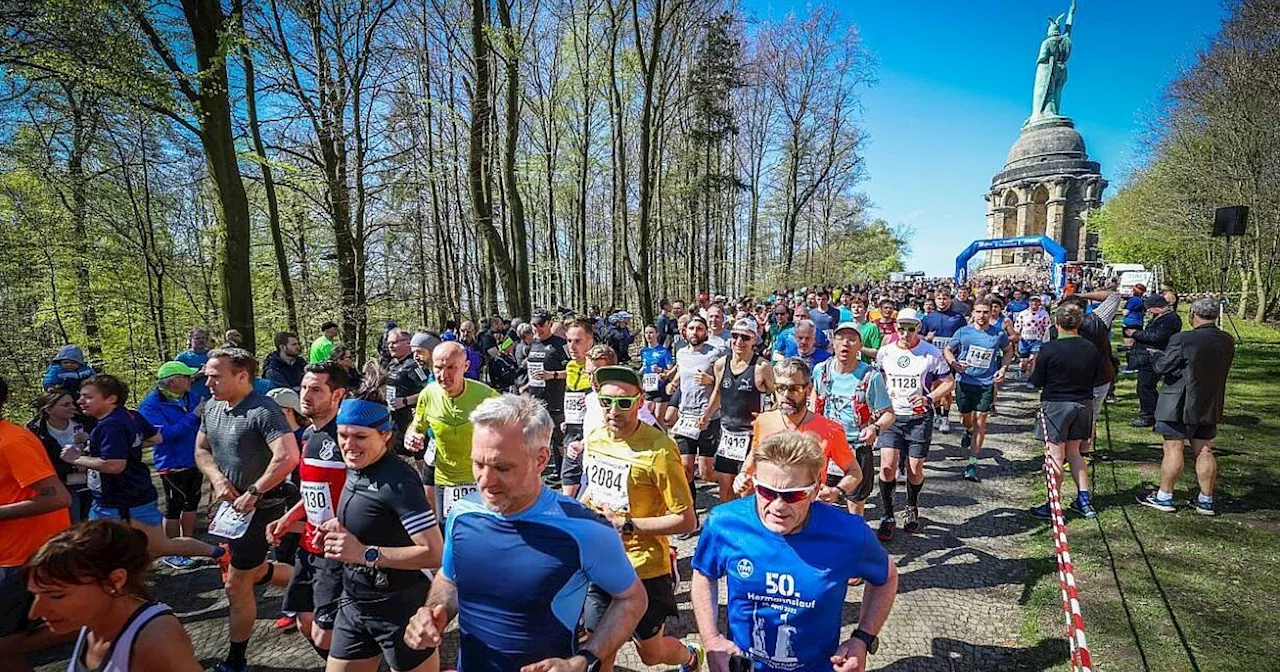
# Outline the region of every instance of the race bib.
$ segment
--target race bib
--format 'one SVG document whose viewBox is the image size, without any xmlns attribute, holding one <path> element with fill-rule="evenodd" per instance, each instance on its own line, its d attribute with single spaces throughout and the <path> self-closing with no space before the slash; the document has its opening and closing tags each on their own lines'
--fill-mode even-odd
<svg viewBox="0 0 1280 672">
<path fill-rule="evenodd" d="M 826 473 L 830 476 L 841 478 L 845 475 L 844 471 L 834 460 L 828 459 L 827 462 Z"/>
<path fill-rule="evenodd" d="M 888 385 L 888 392 L 891 398 L 898 399 L 905 399 L 918 392 L 920 386 L 918 377 L 913 375 L 886 374 L 886 378 Z"/>
<path fill-rule="evenodd" d="M 545 369 L 543 362 L 536 362 L 531 360 L 527 362 L 528 381 L 529 387 L 540 388 L 546 388 L 546 380 L 541 380 L 536 378 L 536 374 L 542 373 Z"/>
<path fill-rule="evenodd" d="M 86 481 L 89 489 L 95 492 L 101 492 L 101 475 L 99 471 L 95 470 L 88 470 L 86 473 Z"/>
<path fill-rule="evenodd" d="M 628 482 L 631 468 L 630 462 L 607 456 L 589 455 L 584 458 L 584 472 L 587 479 L 587 491 L 592 503 L 598 507 L 607 506 L 613 510 L 626 511 L 630 509 Z"/>
<path fill-rule="evenodd" d="M 742 432 L 722 431 L 721 440 L 717 452 L 718 456 L 739 462 L 744 461 L 749 450 L 752 436 L 751 432 Z"/>
<path fill-rule="evenodd" d="M 586 392 L 566 392 L 564 400 L 565 423 L 570 424 L 578 425 L 583 424 L 586 409 Z"/>
<path fill-rule="evenodd" d="M 935 336 L 933 339 L 932 344 L 940 350 L 945 349 L 953 339 L 953 337 L 943 337 Z"/>
<path fill-rule="evenodd" d="M 299 489 L 306 513 L 307 521 L 313 526 L 318 527 L 334 517 L 334 511 L 329 484 L 323 482 L 303 481 Z"/>
<path fill-rule="evenodd" d="M 447 517 L 449 513 L 455 504 L 471 494 L 478 491 L 478 486 L 475 484 L 464 484 L 466 485 L 441 486 L 442 494 L 443 510 L 441 514 L 442 517 Z"/>
<path fill-rule="evenodd" d="M 236 511 L 230 502 L 223 502 L 210 523 L 208 529 L 209 534 L 232 540 L 241 538 L 247 530 L 256 510 L 243 513 Z"/>
<path fill-rule="evenodd" d="M 389 408 L 393 399 L 396 398 L 396 385 L 387 385 L 384 389 L 385 398 Z"/>
<path fill-rule="evenodd" d="M 434 467 L 436 458 L 437 446 L 434 437 L 429 437 L 427 440 L 424 452 L 423 459 L 426 464 Z"/>
<path fill-rule="evenodd" d="M 657 373 L 644 373 L 642 379 L 642 389 L 646 392 L 658 392 L 660 380 Z"/>
<path fill-rule="evenodd" d="M 702 431 L 699 421 L 700 414 L 694 413 L 682 413 L 672 430 L 673 434 L 682 437 L 694 440 L 698 439 Z"/>
<path fill-rule="evenodd" d="M 985 370 L 989 368 L 992 362 L 994 350 L 990 348 L 971 346 L 967 350 L 964 362 L 967 367 L 972 369 Z"/>
</svg>

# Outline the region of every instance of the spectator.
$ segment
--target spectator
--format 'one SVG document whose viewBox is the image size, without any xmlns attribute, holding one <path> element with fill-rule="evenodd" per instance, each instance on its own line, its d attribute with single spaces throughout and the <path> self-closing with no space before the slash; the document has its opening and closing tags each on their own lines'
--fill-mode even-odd
<svg viewBox="0 0 1280 672">
<path fill-rule="evenodd" d="M 604 342 L 612 348 L 618 357 L 618 363 L 622 365 L 628 365 L 630 361 L 629 349 L 634 341 L 634 335 L 629 329 L 630 312 L 621 311 L 609 317 L 610 327 L 606 330 Z"/>
<path fill-rule="evenodd" d="M 468 367 L 464 377 L 474 380 L 480 380 L 484 358 L 477 341 L 476 325 L 469 319 L 460 324 L 457 341 L 464 346 Z"/>
<path fill-rule="evenodd" d="M 165 534 L 170 538 L 185 536 L 190 537 L 195 534 L 196 514 L 201 498 L 203 478 L 195 463 L 195 440 L 199 431 L 204 402 L 194 394 L 193 376 L 198 372 L 195 368 L 178 361 L 162 364 L 156 374 L 156 384 L 139 403 L 138 413 L 161 433 L 162 440 L 154 449 L 154 465 L 162 484 L 166 501 L 163 513 Z M 162 561 L 174 569 L 187 569 L 195 563 L 191 558 L 183 556 L 166 556 Z"/>
<path fill-rule="evenodd" d="M 378 360 L 380 365 L 385 369 L 389 368 L 391 357 L 387 345 L 388 337 L 391 331 L 397 327 L 396 321 L 386 321 L 384 325 L 384 331 L 380 336 L 377 345 Z"/>
<path fill-rule="evenodd" d="M 1182 330 L 1181 318 L 1169 308 L 1169 304 L 1161 294 L 1154 294 L 1146 298 L 1143 307 L 1154 315 L 1147 327 L 1133 332 L 1132 337 L 1134 344 L 1129 353 L 1130 364 L 1138 370 L 1137 392 L 1140 407 L 1138 416 L 1130 424 L 1135 427 L 1149 427 L 1155 425 L 1154 414 L 1156 409 L 1158 376 L 1155 372 L 1154 363 L 1160 358 L 1172 337 Z"/>
<path fill-rule="evenodd" d="M 300 388 L 302 378 L 305 372 L 306 362 L 299 356 L 301 352 L 301 345 L 296 335 L 290 332 L 280 332 L 275 336 L 274 343 L 276 351 L 267 356 L 263 367 L 264 377 L 272 382 L 275 387 L 284 387 L 296 390 Z"/>
<path fill-rule="evenodd" d="M 513 339 L 502 334 L 498 334 L 503 337 L 497 347 L 498 355 L 492 358 L 489 363 L 489 375 L 492 388 L 504 393 L 511 391 L 518 385 L 524 371 L 522 367 L 517 365 L 514 354 L 515 346 Z"/>
<path fill-rule="evenodd" d="M 354 352 L 348 346 L 336 346 L 330 353 L 330 360 L 338 362 L 342 368 L 346 371 L 348 380 L 348 389 L 359 389 L 363 376 L 355 364 Z"/>
<path fill-rule="evenodd" d="M 46 393 L 34 401 L 35 416 L 27 427 L 42 443 L 59 478 L 71 496 L 70 513 L 72 523 L 87 519 L 92 500 L 87 483 L 87 473 L 64 462 L 59 458 L 65 445 L 75 445 L 81 449 L 85 446 L 96 421 L 80 412 L 73 396 L 65 390 L 59 388 Z"/>
<path fill-rule="evenodd" d="M 1184 463 L 1183 442 L 1188 440 L 1196 457 L 1196 472 L 1200 494 L 1188 503 L 1197 513 L 1214 516 L 1213 497 L 1217 467 L 1212 448 L 1218 425 L 1222 419 L 1226 390 L 1226 381 L 1234 356 L 1235 340 L 1216 326 L 1220 308 L 1215 299 L 1206 297 L 1194 301 L 1190 308 L 1191 330 L 1175 334 L 1153 367 L 1154 374 L 1165 376 L 1166 385 L 1160 392 L 1155 413 L 1155 430 L 1163 435 L 1163 456 L 1159 490 L 1140 500 L 1142 504 L 1167 512 L 1173 512 L 1173 493 Z"/>
<path fill-rule="evenodd" d="M 321 326 L 322 333 L 312 344 L 309 351 L 309 363 L 320 363 L 330 359 L 330 355 L 335 346 L 333 339 L 337 336 L 338 332 L 339 326 L 336 322 L 330 320 L 323 323 Z M 290 387 L 297 387 L 301 384 L 299 378 L 299 385 Z"/>
<path fill-rule="evenodd" d="M 207 361 L 210 349 L 208 345 L 208 332 L 201 328 L 194 328 L 189 333 L 189 349 L 178 354 L 174 359 L 197 371 L 192 381 L 192 393 L 197 397 L 197 401 L 209 398 L 210 393 L 207 387 L 202 369 Z"/>
<path fill-rule="evenodd" d="M 221 347 L 224 349 L 229 348 L 238 348 L 242 347 L 243 338 L 241 333 L 235 329 L 228 329 L 224 335 L 224 341 Z"/>
<path fill-rule="evenodd" d="M 529 350 L 534 339 L 534 328 L 532 324 L 528 323 L 521 323 L 517 328 L 517 340 L 514 353 L 517 367 L 524 369 L 528 356 Z"/>
<path fill-rule="evenodd" d="M 82 350 L 76 345 L 66 345 L 61 348 L 51 360 L 43 379 L 44 389 L 62 388 L 73 395 L 77 395 L 82 382 L 96 374 L 95 370 L 85 362 Z"/>
<path fill-rule="evenodd" d="M 34 628 L 28 618 L 33 599 L 24 580 L 22 567 L 46 540 L 71 525 L 67 509 L 70 499 L 39 439 L 28 430 L 5 419 L 0 419 L 0 670 L 30 670 L 21 653 L 46 648 L 71 639 L 65 636 L 54 636 L 46 628 Z M 8 400 L 9 390 L 6 382 L 0 377 L 0 413 Z"/>
<path fill-rule="evenodd" d="M 1126 350 L 1132 350 L 1134 345 L 1133 332 L 1143 328 L 1145 313 L 1144 296 L 1147 288 L 1141 283 L 1136 283 L 1132 289 L 1132 294 L 1126 301 L 1123 308 L 1122 327 L 1123 342 Z M 1136 373 L 1137 370 L 1130 352 L 1127 358 L 1128 364 L 1124 373 Z"/>
</svg>

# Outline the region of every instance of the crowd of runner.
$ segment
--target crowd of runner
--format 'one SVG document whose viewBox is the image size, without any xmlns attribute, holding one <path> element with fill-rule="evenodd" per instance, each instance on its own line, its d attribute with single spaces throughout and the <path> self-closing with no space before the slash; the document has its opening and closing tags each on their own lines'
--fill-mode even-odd
<svg viewBox="0 0 1280 672">
<path fill-rule="evenodd" d="M 23 653 L 75 641 L 68 671 L 199 671 L 190 640 L 170 610 L 151 596 L 145 579 L 153 557 L 182 572 L 207 558 L 220 569 L 229 601 L 229 647 L 215 671 L 244 672 L 256 613 L 255 586 L 285 587 L 279 628 L 295 627 L 331 671 L 374 672 L 383 660 L 397 672 L 441 669 L 438 651 L 449 623 L 458 622 L 458 670 L 611 670 L 620 647 L 632 640 L 642 663 L 691 670 L 862 670 L 893 605 L 898 573 L 887 552 L 895 536 L 920 530 L 925 471 L 935 437 L 959 421 L 967 481 L 981 479 L 988 418 L 1014 376 L 1042 391 L 1035 431 L 1058 469 L 1069 466 L 1079 491 L 1072 508 L 1095 517 L 1085 466 L 1098 413 L 1118 375 L 1109 329 L 1124 299 L 1113 284 L 1060 297 L 1045 281 L 1005 278 L 959 285 L 943 280 L 778 290 L 770 296 L 662 301 L 656 321 L 632 332 L 633 316 L 625 311 L 536 311 L 526 319 L 491 319 L 411 332 L 388 322 L 374 361 L 356 371 L 353 351 L 335 343 L 339 325 L 328 321 L 305 355 L 298 335 L 281 332 L 263 363 L 233 339 L 214 349 L 202 328 L 190 332 L 190 348 L 159 368 L 134 411 L 125 382 L 94 369 L 75 345 L 54 354 L 28 428 L 0 420 L 0 668 L 28 670 Z M 696 539 L 690 595 L 698 636 L 682 641 L 664 630 L 679 608 L 673 536 Z M 848 586 L 860 586 L 861 608 L 852 638 L 840 637 Z M 207 543 L 196 538 L 196 519 L 206 492 L 212 496 Z M 727 623 L 718 621 L 719 591 L 726 591 Z M 0 408 L 10 392 L 0 379 Z M 873 505 L 874 528 L 861 517 Z"/>
</svg>

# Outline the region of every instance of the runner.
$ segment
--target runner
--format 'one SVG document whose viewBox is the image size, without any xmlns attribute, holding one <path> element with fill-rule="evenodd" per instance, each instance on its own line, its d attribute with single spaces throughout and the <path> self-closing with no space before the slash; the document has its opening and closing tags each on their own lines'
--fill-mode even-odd
<svg viewBox="0 0 1280 672">
<path fill-rule="evenodd" d="M 703 480 L 712 480 L 715 453 L 720 442 L 721 424 L 719 411 L 710 407 L 710 400 L 715 380 L 713 373 L 715 361 L 720 357 L 720 351 L 707 342 L 707 322 L 695 315 L 689 320 L 685 333 L 689 344 L 676 353 L 677 366 L 667 390 L 674 394 L 678 388 L 680 397 L 678 404 L 679 418 L 671 429 L 681 453 L 687 481 L 693 486 L 695 457 L 699 474 Z"/>
<path fill-rule="evenodd" d="M 583 424 L 586 411 L 586 398 L 592 387 L 592 378 L 586 371 L 587 353 L 595 344 L 590 325 L 584 321 L 574 321 L 566 331 L 568 352 L 571 358 L 566 365 L 566 390 L 564 399 L 565 417 L 563 429 L 563 446 L 583 441 Z M 560 477 L 563 494 L 577 498 L 579 483 L 582 479 L 582 455 L 579 450 L 572 458 L 566 449 L 561 469 Z M 617 355 L 619 349 L 612 344 L 607 344 Z"/>
<path fill-rule="evenodd" d="M 698 523 L 693 498 L 685 478 L 676 445 L 665 433 L 640 421 L 639 414 L 642 403 L 641 378 L 634 370 L 623 366 L 606 366 L 595 371 L 599 406 L 604 409 L 605 423 L 586 438 L 585 458 L 587 481 L 584 502 L 597 511 L 620 533 L 626 553 L 648 596 L 648 607 L 632 635 L 643 665 L 678 665 L 681 670 L 698 670 L 703 656 L 698 645 L 686 645 L 675 637 L 665 635 L 665 620 L 678 614 L 672 550 L 667 535 L 692 533 Z M 612 599 L 609 593 L 593 585 L 588 591 L 582 623 L 588 635 L 596 630 Z M 614 655 L 603 656 L 601 670 L 613 670 Z"/>
<path fill-rule="evenodd" d="M 957 304 L 953 301 L 950 290 L 940 289 L 935 292 L 936 311 L 921 320 L 921 337 L 935 346 L 938 350 L 945 350 L 957 331 L 968 323 L 966 312 L 962 312 Z M 938 397 L 939 401 L 935 408 L 934 428 L 944 433 L 949 433 L 950 429 L 949 415 L 955 396 L 949 392 Z"/>
<path fill-rule="evenodd" d="M 640 351 L 642 380 L 647 405 L 654 416 L 660 418 L 665 415 L 670 396 L 666 391 L 666 378 L 674 368 L 675 362 L 670 350 L 659 342 L 660 332 L 653 325 L 645 328 L 644 334 L 646 346 Z M 676 320 L 669 320 L 673 326 Z"/>
<path fill-rule="evenodd" d="M 47 648 L 68 641 L 69 637 L 56 635 L 44 628 L 34 628 L 29 610 L 33 599 L 23 575 L 23 566 L 49 538 L 66 529 L 70 524 L 67 508 L 71 500 L 40 440 L 26 429 L 0 416 L 0 670 L 25 672 L 31 669 L 23 654 Z M 9 389 L 5 380 L 0 377 L 0 412 L 8 405 Z M 70 395 L 65 389 L 58 387 L 53 392 Z"/>
<path fill-rule="evenodd" d="M 959 374 L 956 397 L 964 431 L 960 447 L 971 451 L 963 475 L 964 480 L 978 482 L 977 461 L 985 441 L 987 430 L 987 418 L 994 402 L 996 386 L 1003 382 L 1012 356 L 1012 347 L 1006 331 L 992 322 L 993 318 L 1000 319 L 999 302 L 993 299 L 975 301 L 971 309 L 973 324 L 962 327 L 950 341 L 943 354 L 952 371 Z"/>
<path fill-rule="evenodd" d="M 1043 307 L 1042 298 L 1038 295 L 1033 295 L 1029 298 L 1027 308 L 1017 313 L 1014 322 L 1014 327 L 1018 337 L 1018 354 L 1021 360 L 1020 367 L 1024 377 L 1034 368 L 1035 358 L 1041 346 L 1046 339 L 1050 323 L 1050 317 L 1048 313 Z"/>
<path fill-rule="evenodd" d="M 841 425 L 808 409 L 814 387 L 811 371 L 803 361 L 797 358 L 787 358 L 774 367 L 776 408 L 760 414 L 753 426 L 752 446 L 758 447 L 770 437 L 781 432 L 793 430 L 813 434 L 827 458 L 825 469 L 826 477 L 818 489 L 818 500 L 834 504 L 842 498 L 847 500 L 855 493 L 864 475 L 852 452 Z M 756 458 L 754 452 L 749 453 L 734 484 L 734 489 L 741 495 L 750 491 L 756 470 Z"/>
<path fill-rule="evenodd" d="M 226 659 L 215 668 L 215 672 L 245 672 L 247 668 L 246 652 L 257 612 L 254 585 L 286 586 L 292 575 L 292 567 L 266 561 L 269 544 L 265 533 L 266 524 L 283 516 L 286 498 L 281 486 L 301 461 L 296 441 L 278 405 L 251 387 L 258 365 L 253 355 L 241 348 L 213 350 L 205 370 L 213 399 L 205 405 L 202 427 L 196 441 L 196 463 L 210 483 L 214 497 L 223 502 L 218 512 L 235 528 L 226 545 L 230 561 L 223 561 L 229 605 L 230 646 Z"/>
<path fill-rule="evenodd" d="M 341 564 L 324 558 L 317 527 L 333 517 L 347 474 L 346 466 L 339 455 L 336 417 L 341 403 L 348 391 L 346 374 L 338 363 L 331 361 L 309 365 L 303 378 L 300 398 L 301 412 L 312 421 L 303 436 L 301 463 L 299 467 L 301 499 L 280 518 L 266 525 L 266 535 L 276 545 L 290 531 L 301 531 L 300 548 L 295 555 L 293 575 L 285 591 L 282 610 L 297 613 L 298 630 L 311 644 L 322 660 L 327 659 L 331 643 L 335 609 L 317 610 L 336 603 L 341 596 Z M 305 519 L 305 528 L 293 530 Z"/>
<path fill-rule="evenodd" d="M 759 414 L 763 412 L 765 395 L 773 393 L 774 378 L 773 369 L 769 362 L 754 352 L 758 331 L 756 323 L 749 318 L 736 321 L 731 331 L 731 356 L 716 361 L 714 367 L 715 386 L 711 394 L 709 405 L 711 412 L 720 411 L 722 432 L 715 457 L 714 468 L 719 485 L 720 502 L 726 502 L 735 498 L 733 483 L 750 449 L 753 424 Z"/>
<path fill-rule="evenodd" d="M 908 456 L 907 497 L 903 529 L 910 534 L 919 528 L 918 498 L 924 482 L 923 466 L 930 447 L 933 427 L 930 421 L 934 406 L 954 389 L 955 382 L 941 352 L 935 346 L 920 339 L 920 319 L 913 309 L 904 309 L 896 316 L 899 339 L 880 348 L 876 364 L 884 373 L 895 417 L 895 423 L 880 436 L 877 444 L 881 451 L 879 492 L 884 509 L 877 535 L 883 543 L 891 540 L 896 526 L 893 497 L 896 486 L 896 471 L 903 452 Z"/>
<path fill-rule="evenodd" d="M 481 492 L 462 500 L 447 519 L 443 565 L 426 602 L 412 618 L 404 639 L 411 648 L 439 647 L 449 622 L 459 616 L 458 670 L 503 672 L 522 669 L 543 672 L 555 670 L 599 671 L 602 657 L 612 657 L 635 629 L 646 609 L 646 594 L 614 528 L 585 506 L 546 487 L 538 478 L 550 459 L 553 420 L 545 407 L 530 397 L 504 395 L 481 404 L 470 416 L 475 427 L 471 466 Z M 611 595 L 612 601 L 589 638 L 580 643 L 575 635 L 589 583 Z"/>
<path fill-rule="evenodd" d="M 193 378 L 199 371 L 177 360 L 160 365 L 156 375 L 156 383 L 139 404 L 137 412 L 159 432 L 162 440 L 153 450 L 153 463 L 161 481 L 165 495 L 164 530 L 168 537 L 191 537 L 195 534 L 196 514 L 201 498 L 203 478 L 195 463 L 195 442 L 203 410 L 202 401 L 195 393 Z M 174 569 L 190 569 L 196 562 L 188 557 L 176 555 L 163 557 L 163 562 Z"/>
<path fill-rule="evenodd" d="M 866 498 L 871 494 L 875 480 L 874 443 L 881 433 L 893 426 L 894 416 L 883 376 L 872 366 L 860 361 L 859 356 L 863 349 L 858 326 L 852 322 L 845 322 L 837 326 L 833 337 L 834 357 L 819 365 L 814 374 L 814 391 L 818 413 L 840 423 L 844 429 L 847 443 L 854 447 L 855 458 L 862 476 L 856 488 L 846 499 L 851 513 L 863 515 Z"/>
<path fill-rule="evenodd" d="M 404 643 L 405 627 L 428 593 L 430 578 L 420 570 L 439 566 L 443 544 L 435 515 L 426 498 L 422 480 L 411 465 L 397 457 L 388 447 L 393 427 L 382 391 L 385 381 L 374 377 L 362 390 L 342 401 L 337 414 L 338 440 L 342 459 L 349 470 L 334 517 L 318 526 L 325 559 L 342 563 L 342 598 L 336 609 L 328 670 L 358 672 L 375 672 L 383 658 L 394 672 L 428 672 L 440 669 L 434 649 L 416 650 Z"/>
<path fill-rule="evenodd" d="M 809 310 L 809 318 L 814 324 L 817 330 L 829 339 L 835 327 L 840 321 L 840 310 L 830 304 L 830 296 L 826 288 L 819 288 L 816 294 L 817 305 Z"/>
<path fill-rule="evenodd" d="M 27 584 L 34 597 L 30 616 L 43 619 L 46 627 L 54 633 L 79 633 L 66 672 L 203 672 L 186 631 L 167 605 L 153 601 L 146 581 L 152 559 L 144 533 L 115 521 L 97 520 L 80 524 L 51 537 L 35 554 L 24 569 Z"/>
<path fill-rule="evenodd" d="M 865 656 L 876 653 L 880 632 L 890 612 L 897 590 L 897 570 L 864 521 L 830 506 L 814 505 L 814 494 L 819 488 L 827 459 L 813 434 L 783 431 L 758 445 L 754 453 L 759 464 L 754 496 L 713 508 L 695 551 L 690 594 L 697 626 L 711 670 L 865 670 Z M 866 580 L 857 621 L 858 628 L 848 640 L 840 641 L 847 582 L 855 579 Z M 722 634 L 718 621 L 718 580 L 726 578 L 728 637 Z M 739 668 L 730 660 L 737 655 L 750 658 Z"/>
<path fill-rule="evenodd" d="M 718 303 L 707 308 L 706 313 L 707 335 L 707 343 L 720 351 L 720 357 L 729 351 L 730 330 L 725 326 L 725 315 L 724 308 Z"/>
<path fill-rule="evenodd" d="M 432 354 L 435 378 L 419 395 L 408 440 L 417 452 L 425 449 L 425 461 L 431 466 L 433 505 L 439 517 L 445 517 L 457 502 L 477 489 L 470 467 L 470 453 L 473 429 L 468 416 L 481 402 L 499 394 L 485 384 L 465 376 L 469 366 L 464 348 L 456 342 L 445 342 L 436 347 Z"/>
<path fill-rule="evenodd" d="M 536 310 L 531 320 L 535 330 L 535 340 L 530 349 L 526 366 L 528 373 L 528 392 L 546 406 L 553 420 L 552 449 L 552 461 L 548 467 L 549 471 L 545 478 L 549 486 L 559 485 L 562 466 L 562 449 L 564 438 L 562 426 L 565 422 L 564 402 L 567 376 L 566 366 L 570 359 L 565 338 L 552 334 L 553 323 L 550 313 L 544 310 Z"/>
<path fill-rule="evenodd" d="M 875 362 L 878 350 L 882 343 L 884 335 L 876 323 L 868 319 L 867 312 L 867 301 L 864 296 L 858 294 L 850 296 L 849 307 L 852 318 L 852 322 L 856 325 L 861 337 L 861 358 L 864 363 L 871 364 Z"/>
<path fill-rule="evenodd" d="M 797 321 L 793 333 L 795 344 L 794 352 L 788 355 L 803 360 L 810 370 L 818 364 L 830 358 L 830 352 L 825 345 L 819 346 L 818 336 L 820 332 L 812 321 L 805 319 Z"/>
<path fill-rule="evenodd" d="M 61 458 L 73 466 L 87 470 L 88 482 L 93 498 L 89 518 L 119 520 L 145 533 L 152 553 L 158 556 L 195 556 L 221 558 L 224 554 L 223 550 L 191 537 L 167 537 L 162 526 L 164 519 L 157 505 L 158 495 L 152 481 L 150 470 L 143 459 L 144 442 L 162 440 L 155 428 L 140 416 L 126 409 L 123 404 L 129 395 L 127 386 L 113 375 L 100 374 L 84 381 L 80 389 L 79 405 L 85 414 L 97 420 L 84 451 L 74 446 L 65 446 Z"/>
</svg>

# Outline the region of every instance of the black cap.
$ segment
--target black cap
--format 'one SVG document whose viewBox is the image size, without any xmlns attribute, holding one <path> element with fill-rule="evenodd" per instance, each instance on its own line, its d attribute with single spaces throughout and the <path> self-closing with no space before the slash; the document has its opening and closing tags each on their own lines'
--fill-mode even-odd
<svg viewBox="0 0 1280 672">
<path fill-rule="evenodd" d="M 1143 303 L 1146 308 L 1152 308 L 1157 307 L 1162 308 L 1166 308 L 1169 304 L 1167 300 L 1163 295 L 1156 293 L 1145 297 Z"/>
<path fill-rule="evenodd" d="M 338 328 L 340 326 L 335 322 L 331 320 L 324 322 L 321 326 L 321 330 L 323 331 L 334 328 Z"/>
<path fill-rule="evenodd" d="M 538 325 L 544 324 L 551 321 L 552 317 L 550 313 L 543 309 L 538 309 L 532 312 L 531 323 Z"/>
</svg>

